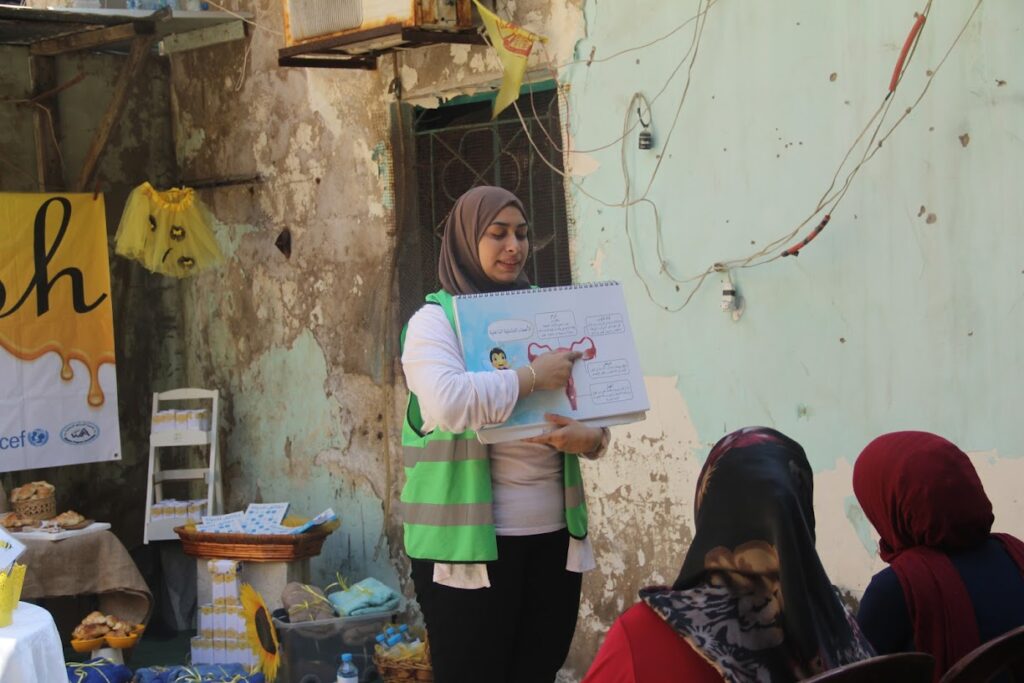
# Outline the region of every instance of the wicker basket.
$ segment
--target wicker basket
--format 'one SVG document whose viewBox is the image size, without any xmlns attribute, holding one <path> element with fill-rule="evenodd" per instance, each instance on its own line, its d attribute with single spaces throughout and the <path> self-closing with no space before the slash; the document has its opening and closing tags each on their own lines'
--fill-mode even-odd
<svg viewBox="0 0 1024 683">
<path fill-rule="evenodd" d="M 320 529 L 316 529 L 299 534 L 270 534 L 264 535 L 229 533 L 215 533 L 199 532 L 181 526 L 173 528 L 182 542 L 182 547 L 185 554 L 198 558 L 247 560 L 253 562 L 274 562 L 291 561 L 315 556 L 320 553 L 324 541 L 331 531 Z"/>
<path fill-rule="evenodd" d="M 23 517 L 38 521 L 47 520 L 56 516 L 56 502 L 55 495 L 52 494 L 46 497 L 28 500 L 17 501 L 12 503 L 14 512 Z"/>
<path fill-rule="evenodd" d="M 424 635 L 426 655 L 426 661 L 394 660 L 374 654 L 373 660 L 377 671 L 384 683 L 399 683 L 430 682 L 434 680 L 430 659 L 430 648 L 429 639 Z"/>
</svg>

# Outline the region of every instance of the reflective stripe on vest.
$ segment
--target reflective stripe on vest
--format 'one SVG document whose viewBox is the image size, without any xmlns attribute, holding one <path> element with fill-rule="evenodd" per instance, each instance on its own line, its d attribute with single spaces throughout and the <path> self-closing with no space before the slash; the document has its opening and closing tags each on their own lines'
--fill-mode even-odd
<svg viewBox="0 0 1024 683">
<path fill-rule="evenodd" d="M 475 439 L 442 439 L 426 441 L 422 447 L 403 447 L 404 467 L 410 468 L 421 462 L 439 462 L 487 459 L 488 454 L 486 445 L 482 444 Z"/>
<path fill-rule="evenodd" d="M 463 504 L 444 504 L 402 503 L 402 510 L 405 523 L 413 524 L 422 524 L 440 526 L 486 525 L 493 525 L 493 503 Z"/>
</svg>

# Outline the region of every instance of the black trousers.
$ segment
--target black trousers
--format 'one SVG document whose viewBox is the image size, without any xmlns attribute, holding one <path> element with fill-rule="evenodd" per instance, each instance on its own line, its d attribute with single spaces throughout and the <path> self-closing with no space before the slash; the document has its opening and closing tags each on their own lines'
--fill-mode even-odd
<svg viewBox="0 0 1024 683">
<path fill-rule="evenodd" d="M 487 565 L 491 588 L 470 590 L 446 587 L 433 582 L 433 562 L 412 559 L 412 577 L 429 635 L 435 683 L 551 683 L 567 657 L 575 629 L 579 607 L 582 575 L 565 569 L 569 538 L 568 531 L 564 530 L 533 536 L 499 536 L 497 540 L 499 560 Z"/>
</svg>

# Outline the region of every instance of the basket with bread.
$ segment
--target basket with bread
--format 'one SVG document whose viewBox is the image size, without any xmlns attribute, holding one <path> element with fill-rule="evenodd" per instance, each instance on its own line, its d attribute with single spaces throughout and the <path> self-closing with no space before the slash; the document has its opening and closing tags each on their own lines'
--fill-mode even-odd
<svg viewBox="0 0 1024 683">
<path fill-rule="evenodd" d="M 39 521 L 49 519 L 55 516 L 56 510 L 55 487 L 46 481 L 35 481 L 16 488 L 11 492 L 10 501 L 15 512 L 24 517 Z"/>
<path fill-rule="evenodd" d="M 81 653 L 88 652 L 105 646 L 120 649 L 133 647 L 144 630 L 144 626 L 140 624 L 130 624 L 113 615 L 106 615 L 98 611 L 93 611 L 82 620 L 72 633 L 71 644 L 74 650 Z"/>
</svg>

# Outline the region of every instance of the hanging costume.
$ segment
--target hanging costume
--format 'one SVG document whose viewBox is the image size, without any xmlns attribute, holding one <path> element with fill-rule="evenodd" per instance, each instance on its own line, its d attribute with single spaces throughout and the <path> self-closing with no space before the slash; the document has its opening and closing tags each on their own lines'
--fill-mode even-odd
<svg viewBox="0 0 1024 683">
<path fill-rule="evenodd" d="M 117 254 L 138 260 L 150 271 L 181 278 L 191 276 L 221 263 L 222 255 L 212 231 L 210 214 L 191 188 L 175 188 L 165 191 L 158 191 L 147 181 L 133 190 L 129 196 L 115 238 L 115 250 Z"/>
</svg>

